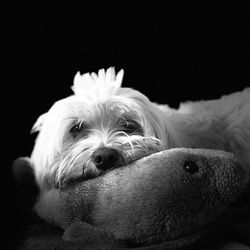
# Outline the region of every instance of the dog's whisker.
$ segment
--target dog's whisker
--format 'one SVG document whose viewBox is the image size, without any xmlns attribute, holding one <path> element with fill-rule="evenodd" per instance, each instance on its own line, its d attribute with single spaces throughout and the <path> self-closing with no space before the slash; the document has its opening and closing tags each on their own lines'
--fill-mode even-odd
<svg viewBox="0 0 250 250">
<path fill-rule="evenodd" d="M 74 166 L 76 161 L 77 163 L 78 158 L 82 156 L 82 154 L 88 150 L 89 150 L 90 147 L 88 147 L 81 149 L 79 152 L 74 155 L 73 154 L 70 154 L 63 158 L 63 159 L 61 162 L 61 163 L 58 168 L 58 173 L 56 179 L 58 180 L 59 186 L 60 187 L 62 183 L 64 183 L 67 179 L 67 175 L 68 177 L 73 170 L 74 172 Z M 73 155 L 73 157 L 71 156 Z"/>
<path fill-rule="evenodd" d="M 115 136 L 116 135 L 120 135 L 121 134 L 125 136 L 128 140 L 129 141 L 124 142 L 124 144 L 127 143 L 129 143 L 132 150 L 134 150 L 134 148 L 133 144 L 131 140 L 131 138 L 128 134 L 123 131 L 117 131 L 119 132 L 115 132 L 114 135 Z"/>
</svg>

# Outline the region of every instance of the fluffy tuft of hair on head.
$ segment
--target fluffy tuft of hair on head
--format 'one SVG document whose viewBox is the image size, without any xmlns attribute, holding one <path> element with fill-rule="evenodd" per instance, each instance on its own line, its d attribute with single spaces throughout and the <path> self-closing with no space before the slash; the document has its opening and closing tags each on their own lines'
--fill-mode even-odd
<svg viewBox="0 0 250 250">
<path fill-rule="evenodd" d="M 86 73 L 82 75 L 78 71 L 74 78 L 74 82 L 72 88 L 73 92 L 78 96 L 85 98 L 85 100 L 89 100 L 98 102 L 107 100 L 110 96 L 115 95 L 118 90 L 121 86 L 124 74 L 124 70 L 122 68 L 116 75 L 114 67 L 111 67 L 105 71 L 104 69 L 100 69 L 97 74 L 93 72 L 91 73 Z"/>
</svg>

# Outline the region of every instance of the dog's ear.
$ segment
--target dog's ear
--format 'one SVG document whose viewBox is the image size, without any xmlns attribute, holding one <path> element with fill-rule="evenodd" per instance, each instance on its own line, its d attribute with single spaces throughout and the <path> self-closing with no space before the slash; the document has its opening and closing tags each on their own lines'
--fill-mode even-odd
<svg viewBox="0 0 250 250">
<path fill-rule="evenodd" d="M 33 126 L 31 130 L 31 133 L 34 133 L 40 131 L 43 124 L 47 116 L 47 113 L 42 114 L 40 117 L 39 116 L 37 120 Z"/>
</svg>

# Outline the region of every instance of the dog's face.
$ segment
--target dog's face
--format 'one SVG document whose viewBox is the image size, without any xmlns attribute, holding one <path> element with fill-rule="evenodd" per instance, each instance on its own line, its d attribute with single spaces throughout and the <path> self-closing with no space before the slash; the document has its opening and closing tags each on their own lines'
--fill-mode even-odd
<svg viewBox="0 0 250 250">
<path fill-rule="evenodd" d="M 41 188 L 59 187 L 72 179 L 81 178 L 86 179 L 95 177 L 104 173 L 109 170 L 129 163 L 133 161 L 166 148 L 166 136 L 165 125 L 156 104 L 150 102 L 147 97 L 135 90 L 128 88 L 122 88 L 121 83 L 124 71 L 120 71 L 116 77 L 113 67 L 106 71 L 100 70 L 98 74 L 85 74 L 81 76 L 78 73 L 75 78 L 73 87 L 74 95 L 56 102 L 47 113 L 42 115 L 38 120 L 34 126 L 33 131 L 40 131 L 33 151 L 32 156 L 36 178 Z"/>
</svg>

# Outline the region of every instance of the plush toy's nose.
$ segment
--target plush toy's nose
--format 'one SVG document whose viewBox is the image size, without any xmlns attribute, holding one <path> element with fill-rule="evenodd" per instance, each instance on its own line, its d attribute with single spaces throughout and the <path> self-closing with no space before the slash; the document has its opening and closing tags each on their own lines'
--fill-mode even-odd
<svg viewBox="0 0 250 250">
<path fill-rule="evenodd" d="M 118 151 L 114 149 L 110 148 L 108 148 L 102 147 L 104 148 L 100 148 L 95 151 L 92 156 L 92 160 L 96 166 L 98 168 L 102 170 L 106 170 L 111 168 L 117 165 L 121 161 L 121 157 Z"/>
</svg>

